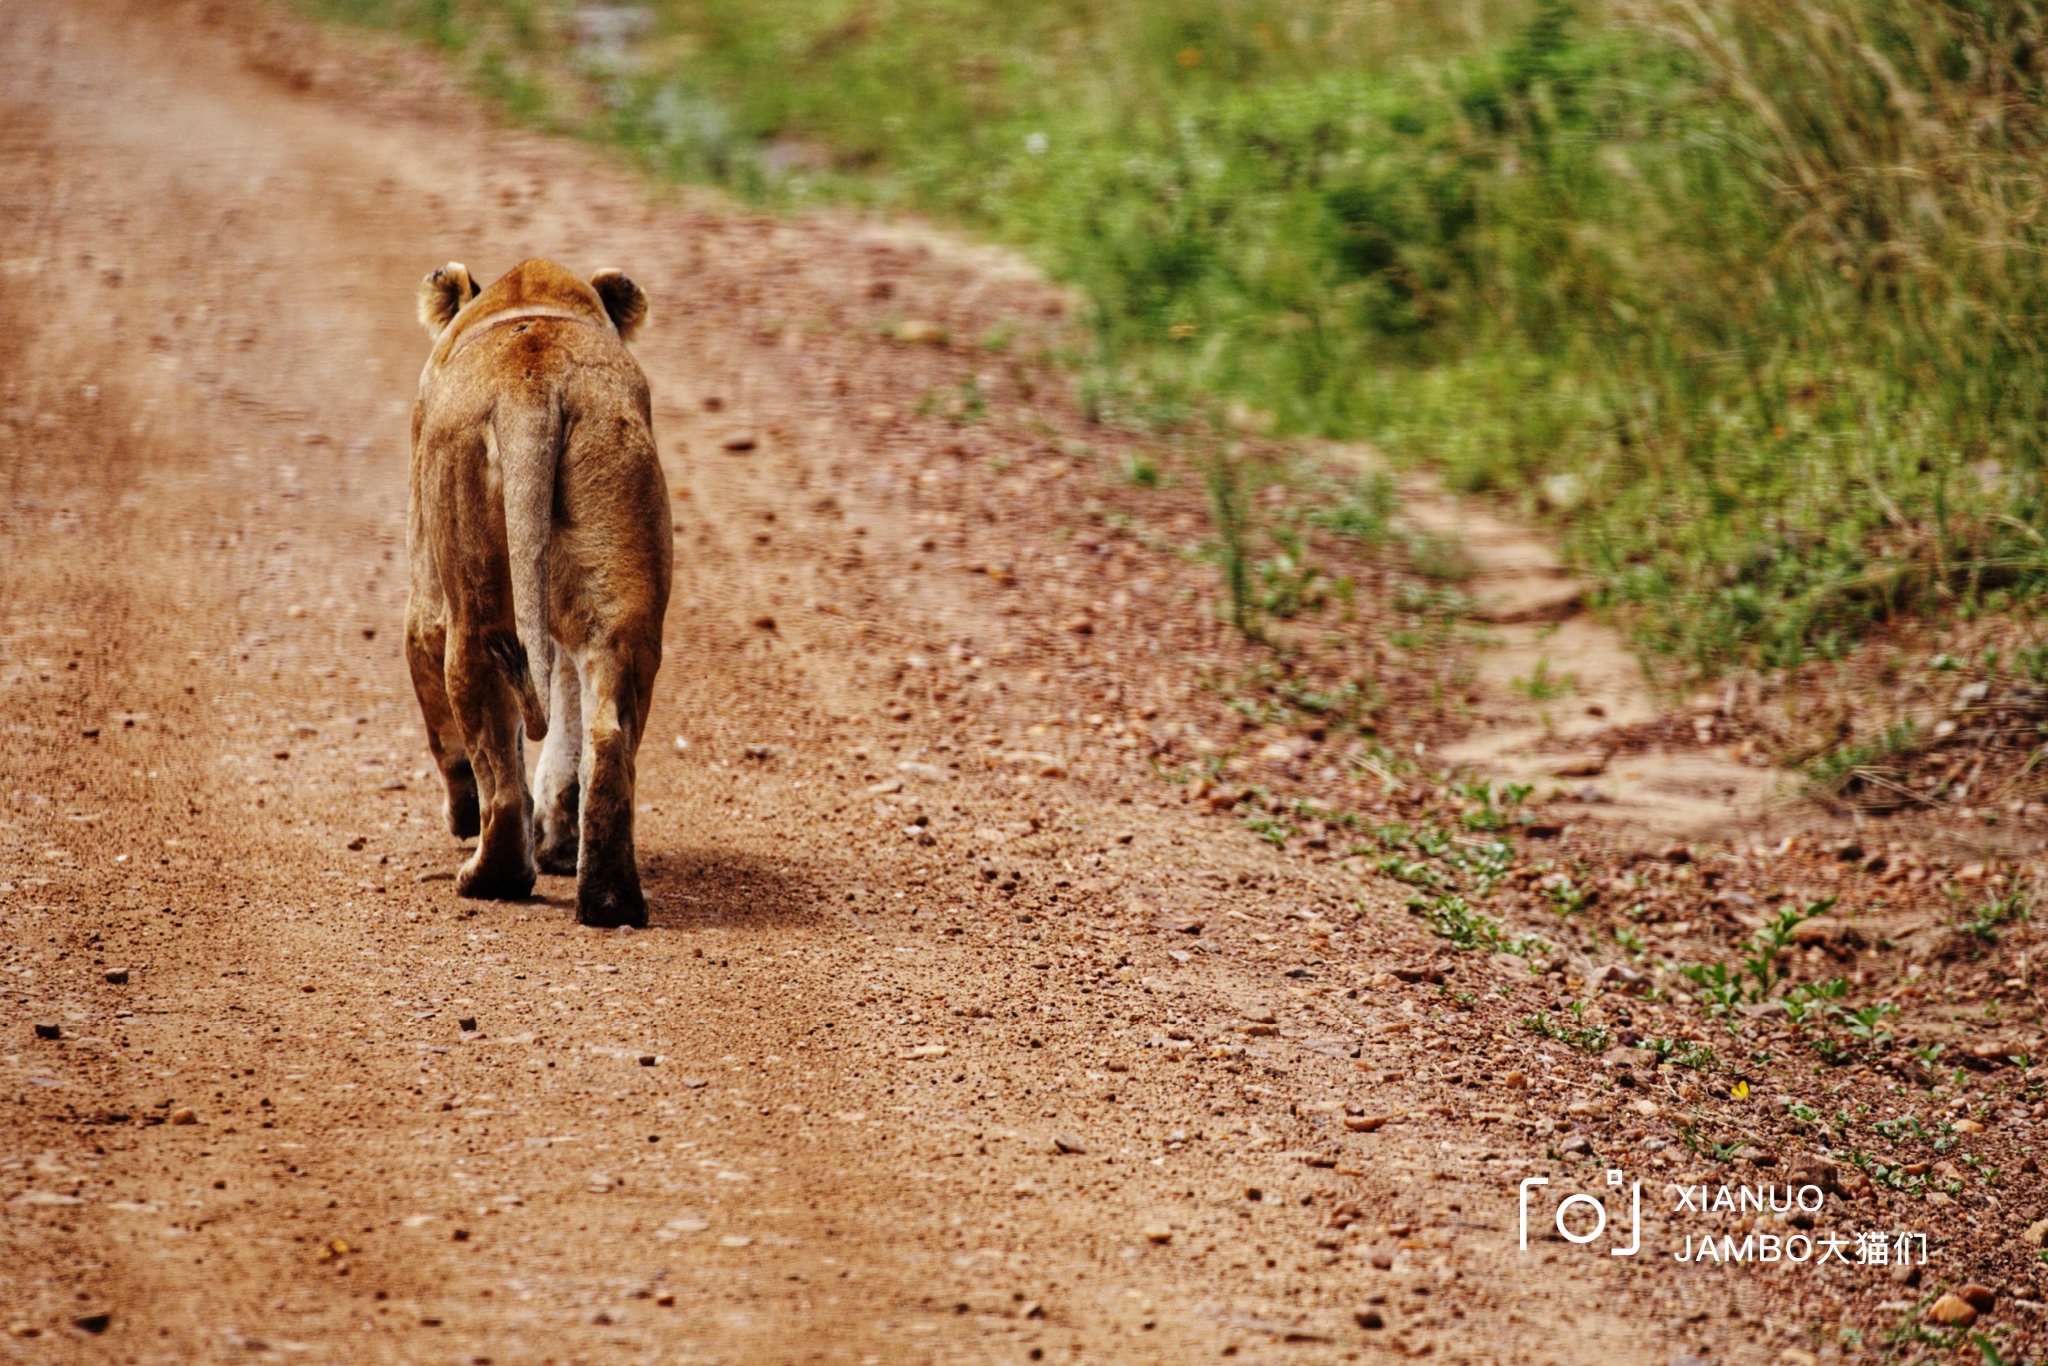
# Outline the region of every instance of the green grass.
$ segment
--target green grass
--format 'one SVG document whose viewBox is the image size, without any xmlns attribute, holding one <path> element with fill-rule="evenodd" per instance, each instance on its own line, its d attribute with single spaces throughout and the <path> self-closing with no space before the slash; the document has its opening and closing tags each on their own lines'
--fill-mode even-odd
<svg viewBox="0 0 2048 1366">
<path fill-rule="evenodd" d="M 1094 350 L 1083 391 L 1093 414 L 1132 426 L 1361 438 L 1549 522 L 1646 647 L 1688 673 L 1842 653 L 1869 624 L 1904 611 L 1977 612 L 2032 599 L 2048 575 L 2042 455 L 2048 417 L 2047 88 L 2035 71 L 2048 27 L 2032 8 L 1993 0 L 1645 0 L 1621 10 L 1534 0 L 1443 6 L 1416 0 L 1134 0 L 1018 6 L 983 0 L 652 0 L 652 30 L 617 57 L 585 42 L 560 0 L 298 0 L 311 13 L 398 28 L 452 53 L 517 116 L 626 147 L 657 174 L 712 181 L 773 204 L 825 199 L 936 214 L 1020 247 L 1090 299 Z M 1254 629 L 1259 611 L 1316 610 L 1290 565 L 1259 572 L 1252 527 L 1223 527 L 1233 615 Z M 1366 489 L 1331 524 L 1370 540 L 1385 535 L 1380 496 Z M 1210 475 L 1224 521 L 1243 512 Z"/>
</svg>

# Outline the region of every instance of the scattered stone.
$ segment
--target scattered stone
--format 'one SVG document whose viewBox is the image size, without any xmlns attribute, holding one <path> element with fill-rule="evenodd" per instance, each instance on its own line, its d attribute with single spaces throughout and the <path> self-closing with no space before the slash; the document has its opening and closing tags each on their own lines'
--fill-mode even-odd
<svg viewBox="0 0 2048 1366">
<path fill-rule="evenodd" d="M 1941 1296 L 1927 1312 L 1925 1316 L 1928 1320 L 1945 1326 L 1967 1328 L 1976 1322 L 1979 1311 L 1959 1295 L 1951 1292 Z"/>
<path fill-rule="evenodd" d="M 103 976 L 106 983 L 112 985 L 127 985 L 130 979 L 130 973 L 128 969 L 109 969 L 104 972 Z"/>
<path fill-rule="evenodd" d="M 1567 1155 L 1584 1156 L 1592 1155 L 1593 1150 L 1588 1139 L 1582 1135 L 1571 1135 L 1562 1141 L 1558 1146 L 1560 1152 Z"/>
<path fill-rule="evenodd" d="M 1781 1351 L 1778 1360 L 1782 1366 L 1818 1366 L 1819 1360 L 1818 1355 L 1804 1349 L 1795 1347 L 1787 1347 Z"/>
<path fill-rule="evenodd" d="M 2044 1218 L 2027 1226 L 2023 1235 L 2024 1242 L 2029 1246 L 2038 1248 L 2048 1241 L 2048 1218 Z"/>
<path fill-rule="evenodd" d="M 1413 984 L 1424 983 L 1441 986 L 1445 980 L 1445 973 L 1441 970 L 1433 967 L 1421 968 L 1397 968 L 1392 969 L 1393 976 L 1402 982 Z"/>
<path fill-rule="evenodd" d="M 1394 1117 L 1389 1115 L 1370 1116 L 1358 1115 L 1344 1117 L 1343 1125 L 1350 1132 L 1365 1133 L 1376 1132 Z"/>
<path fill-rule="evenodd" d="M 1241 1013 L 1243 1019 L 1254 1024 L 1271 1025 L 1277 1023 L 1277 1016 L 1270 1006 L 1256 1005 L 1245 1008 Z"/>
<path fill-rule="evenodd" d="M 1983 1131 L 1984 1126 L 1978 1121 L 1968 1118 L 1963 1118 L 1955 1120 L 1953 1126 L 1958 1133 L 1978 1133 Z"/>
<path fill-rule="evenodd" d="M 62 1038 L 62 1030 L 61 1025 L 54 1023 L 37 1023 L 32 1026 L 36 1038 L 53 1041 Z"/>
<path fill-rule="evenodd" d="M 1151 1224 L 1144 1228 L 1143 1235 L 1149 1242 L 1163 1245 L 1171 1242 L 1174 1233 L 1171 1228 L 1162 1224 Z"/>
<path fill-rule="evenodd" d="M 638 1061 L 639 1066 L 650 1068 L 656 1066 L 657 1062 L 657 1055 L 649 1054 L 639 1056 Z"/>
<path fill-rule="evenodd" d="M 1979 1283 L 1969 1282 L 1958 1288 L 1955 1293 L 1980 1313 L 1990 1313 L 1996 1302 L 1996 1291 Z"/>
<path fill-rule="evenodd" d="M 925 319 L 906 319 L 899 324 L 896 333 L 897 339 L 906 344 L 926 344 L 943 346 L 947 339 L 947 332 L 939 323 Z"/>
<path fill-rule="evenodd" d="M 168 1123 L 172 1125 L 192 1125 L 198 1122 L 197 1115 L 191 1107 L 178 1107 L 172 1111 L 168 1117 Z"/>
<path fill-rule="evenodd" d="M 737 433 L 726 438 L 721 444 L 725 451 L 735 453 L 744 453 L 754 450 L 758 444 L 755 436 L 750 433 Z"/>
<path fill-rule="evenodd" d="M 1551 776 L 1561 778 L 1585 778 L 1598 776 L 1606 770 L 1610 758 L 1606 753 L 1589 752 L 1565 757 L 1549 769 Z"/>
<path fill-rule="evenodd" d="M 1508 1073 L 1503 1079 L 1503 1084 L 1510 1089 L 1525 1089 L 1528 1085 L 1528 1078 L 1523 1072 L 1516 1070 Z"/>
<path fill-rule="evenodd" d="M 461 1032 L 468 1033 L 476 1031 L 478 1023 L 474 1017 L 463 1017 L 458 1020 L 458 1027 Z"/>
<path fill-rule="evenodd" d="M 1394 1259 L 1391 1253 L 1383 1251 L 1373 1253 L 1369 1262 L 1376 1270 L 1390 1271 L 1394 1264 Z"/>
<path fill-rule="evenodd" d="M 1082 1140 L 1069 1134 L 1055 1134 L 1050 1141 L 1051 1150 L 1057 1154 L 1085 1155 L 1086 1149 Z"/>
<path fill-rule="evenodd" d="M 1632 992 L 1643 990 L 1648 984 L 1648 979 L 1641 971 L 1624 964 L 1607 964 L 1597 971 L 1593 980 L 1596 985 L 1607 985 L 1623 991 Z"/>
<path fill-rule="evenodd" d="M 753 1237 L 746 1235 L 729 1234 L 721 1237 L 718 1244 L 722 1247 L 731 1248 L 744 1248 L 752 1245 Z"/>
<path fill-rule="evenodd" d="M 1378 1310 L 1370 1309 L 1361 1309 L 1354 1311 L 1354 1320 L 1358 1327 L 1365 1330 L 1378 1330 L 1384 1328 L 1384 1320 L 1382 1315 Z"/>
<path fill-rule="evenodd" d="M 907 1060 L 916 1060 L 942 1058 L 948 1055 L 949 1050 L 946 1045 L 936 1044 L 927 1044 L 911 1048 L 902 1055 Z"/>
<path fill-rule="evenodd" d="M 97 1335 L 105 1332 L 111 1324 L 111 1314 L 106 1311 L 97 1311 L 74 1317 L 71 1321 L 73 1326 L 89 1334 Z"/>
<path fill-rule="evenodd" d="M 703 1089 L 708 1083 L 704 1078 L 686 1077 L 681 1080 L 681 1085 L 688 1089 Z"/>
</svg>

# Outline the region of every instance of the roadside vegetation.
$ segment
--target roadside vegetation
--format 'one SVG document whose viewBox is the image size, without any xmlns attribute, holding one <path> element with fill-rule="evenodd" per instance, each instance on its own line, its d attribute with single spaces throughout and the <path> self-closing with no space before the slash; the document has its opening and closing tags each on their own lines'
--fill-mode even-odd
<svg viewBox="0 0 2048 1366">
<path fill-rule="evenodd" d="M 652 169 L 781 205 L 822 199 L 934 214 L 1020 247 L 1091 301 L 1094 352 L 1080 359 L 1086 402 L 1103 420 L 1172 432 L 1362 439 L 1550 523 L 1648 649 L 1689 675 L 1842 654 L 1870 624 L 1908 611 L 1971 615 L 2030 603 L 2048 571 L 2041 458 L 2048 375 L 2043 343 L 2043 19 L 2034 7 L 1997 0 L 1500 0 L 1468 6 L 1160 0 L 1104 6 L 1004 6 L 981 0 L 654 1 L 643 7 L 578 7 L 565 0 L 297 0 L 318 15 L 396 27 L 447 48 L 517 116 L 625 147 Z M 1252 570 L 1258 557 L 1230 476 L 1211 471 L 1241 626 L 1253 596 L 1292 598 Z"/>
</svg>

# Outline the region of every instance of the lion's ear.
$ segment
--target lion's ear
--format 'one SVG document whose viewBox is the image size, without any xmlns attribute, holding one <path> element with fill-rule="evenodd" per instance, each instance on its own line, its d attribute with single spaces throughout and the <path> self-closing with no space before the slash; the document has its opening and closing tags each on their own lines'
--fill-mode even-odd
<svg viewBox="0 0 2048 1366">
<path fill-rule="evenodd" d="M 589 281 L 601 299 L 622 340 L 630 341 L 649 316 L 649 304 L 645 292 L 621 271 L 614 269 L 599 270 Z"/>
<path fill-rule="evenodd" d="M 479 291 L 465 266 L 456 262 L 451 262 L 424 277 L 417 292 L 417 316 L 429 335 L 437 337 L 454 318 L 462 306 L 475 297 Z"/>
</svg>

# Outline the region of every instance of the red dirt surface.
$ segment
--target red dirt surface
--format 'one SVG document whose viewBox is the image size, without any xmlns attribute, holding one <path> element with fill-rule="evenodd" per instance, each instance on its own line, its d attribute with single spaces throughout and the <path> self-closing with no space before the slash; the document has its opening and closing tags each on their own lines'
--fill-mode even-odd
<svg viewBox="0 0 2048 1366">
<path fill-rule="evenodd" d="M 2029 972 L 1949 940 L 1920 956 L 2021 986 L 1962 1108 L 1910 1094 L 1883 1067 L 1791 1069 L 1766 1092 L 1628 1047 L 1665 1034 L 1711 1045 L 1717 1028 L 1684 1007 L 1592 986 L 1597 946 L 1559 932 L 1555 962 L 1452 949 L 1332 823 L 1261 841 L 1238 816 L 1262 789 L 1351 801 L 1375 821 L 1460 811 L 1446 788 L 1342 777 L 1318 733 L 1260 732 L 1210 687 L 1266 657 L 1216 622 L 1213 574 L 1123 529 L 1111 437 L 1088 428 L 1048 363 L 1072 305 L 997 256 L 826 215 L 781 221 L 643 183 L 591 151 L 493 127 L 419 57 L 316 33 L 257 5 L 17 2 L 0 10 L 0 790 L 0 1356 L 17 1361 L 924 1362 L 1440 1359 L 1575 1362 L 1867 1360 L 1938 1286 L 1983 1279 L 2012 1361 L 2039 1330 L 2025 1226 L 2043 1213 L 2030 1155 Z M 600 934 L 574 925 L 567 878 L 524 905 L 463 902 L 399 648 L 407 411 L 426 344 L 411 317 L 413 284 L 450 258 L 488 278 L 528 255 L 630 270 L 654 302 L 642 343 L 677 519 L 675 605 L 638 799 L 649 930 Z M 1569 830 L 1516 856 L 1513 886 L 1539 914 L 1553 865 L 1650 908 L 1649 932 L 1748 934 L 1758 905 L 1848 886 L 1858 910 L 1929 881 L 1917 855 L 1727 843 L 1694 856 Z M 1977 1115 L 2003 1183 L 1967 1181 L 1945 1206 L 1808 1165 L 1822 1144 L 1783 1114 L 1791 1099 Z M 1795 1174 L 1830 1187 L 1817 1232 L 1907 1227 L 1936 1243 L 1923 1278 L 1857 1265 L 1739 1268 L 1675 1262 L 1690 1234 L 1796 1234 L 1796 1225 L 1674 1211 L 1676 1186 L 1785 1184 Z M 1566 1191 L 1608 1193 L 1607 1168 L 1643 1182 L 1642 1256 L 1558 1239 L 1548 1213 Z M 1389 676 L 1386 728 L 1404 743 L 1457 728 L 1425 705 L 1432 680 Z M 1584 995 L 1617 1051 L 1589 1054 L 1519 1023 Z M 1882 975 L 1877 936 L 1830 931 L 1801 952 Z M 1200 786 L 1162 782 L 1227 753 L 1244 762 Z M 1518 1246 L 1517 1184 L 1539 1174 L 1526 1249 Z M 1000 357 L 966 344 L 1000 323 L 1019 339 Z M 970 376 L 981 412 L 947 411 Z"/>
</svg>

